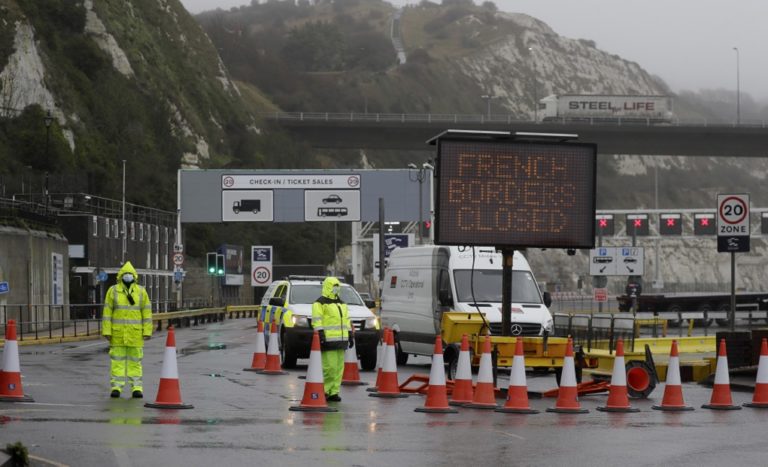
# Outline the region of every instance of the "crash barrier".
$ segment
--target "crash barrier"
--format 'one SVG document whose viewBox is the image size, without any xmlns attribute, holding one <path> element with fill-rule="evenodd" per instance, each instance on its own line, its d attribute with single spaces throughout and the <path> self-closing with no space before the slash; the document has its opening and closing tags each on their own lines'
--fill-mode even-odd
<svg viewBox="0 0 768 467">
<path fill-rule="evenodd" d="M 16 320 L 16 329 L 19 342 L 28 341 L 61 340 L 91 336 L 97 336 L 101 334 L 101 306 L 97 305 L 96 318 L 67 319 L 65 310 L 87 306 L 90 311 L 95 305 L 68 305 L 49 308 L 53 311 L 59 309 L 63 312 L 65 318 L 49 319 L 53 316 L 32 313 L 33 320 Z M 177 328 L 221 321 L 227 318 L 232 319 L 255 317 L 261 307 L 257 305 L 238 305 L 222 307 L 211 307 L 160 313 L 154 311 L 152 319 L 158 331 L 173 325 Z M 5 314 L 6 320 L 0 323 L 3 334 L 11 317 Z M 42 306 L 28 305 L 28 309 L 42 309 Z"/>
</svg>

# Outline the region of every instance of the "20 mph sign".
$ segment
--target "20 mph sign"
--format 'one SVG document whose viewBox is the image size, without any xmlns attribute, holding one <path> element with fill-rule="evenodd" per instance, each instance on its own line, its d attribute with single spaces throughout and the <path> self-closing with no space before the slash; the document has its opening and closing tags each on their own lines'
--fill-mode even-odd
<svg viewBox="0 0 768 467">
<path fill-rule="evenodd" d="M 718 245 L 718 252 L 749 252 L 750 248 L 750 229 L 749 198 L 749 194 L 718 194 L 718 214 L 717 223 Z"/>
</svg>

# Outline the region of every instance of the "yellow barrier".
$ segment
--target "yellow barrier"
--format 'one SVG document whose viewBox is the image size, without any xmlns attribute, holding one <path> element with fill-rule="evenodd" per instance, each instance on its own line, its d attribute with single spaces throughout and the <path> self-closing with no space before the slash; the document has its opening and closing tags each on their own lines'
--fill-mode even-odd
<svg viewBox="0 0 768 467">
<path fill-rule="evenodd" d="M 656 317 L 655 318 L 645 319 L 635 319 L 635 336 L 636 338 L 640 336 L 640 328 L 643 326 L 651 326 L 655 327 L 660 325 L 662 332 L 662 337 L 667 337 L 668 321 L 669 320 Z"/>
</svg>

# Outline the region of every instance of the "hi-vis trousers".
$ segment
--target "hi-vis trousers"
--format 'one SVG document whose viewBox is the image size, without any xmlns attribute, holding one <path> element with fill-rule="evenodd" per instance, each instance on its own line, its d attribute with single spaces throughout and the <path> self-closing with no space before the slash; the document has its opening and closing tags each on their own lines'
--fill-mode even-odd
<svg viewBox="0 0 768 467">
<path fill-rule="evenodd" d="M 344 366 L 344 350 L 323 350 L 321 354 L 323 367 L 324 385 L 325 393 L 329 395 L 335 395 L 339 394 L 341 382 L 342 382 Z"/>
<path fill-rule="evenodd" d="M 111 376 L 110 380 L 111 386 L 111 390 L 117 390 L 122 392 L 124 386 L 130 382 L 133 391 L 138 390 L 143 392 L 143 384 L 142 380 L 143 372 L 142 364 L 143 352 L 143 348 L 138 347 L 114 346 L 110 348 L 111 372 Z"/>
</svg>

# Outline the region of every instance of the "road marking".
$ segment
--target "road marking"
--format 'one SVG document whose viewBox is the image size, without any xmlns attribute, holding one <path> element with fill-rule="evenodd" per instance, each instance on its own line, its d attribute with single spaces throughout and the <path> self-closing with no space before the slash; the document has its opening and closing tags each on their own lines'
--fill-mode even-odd
<svg viewBox="0 0 768 467">
<path fill-rule="evenodd" d="M 74 350 L 78 350 L 94 346 L 107 344 L 108 345 L 109 344 L 105 341 L 106 342 L 97 342 L 89 344 L 61 350 L 61 352 L 64 352 Z"/>
<path fill-rule="evenodd" d="M 28 402 L 17 402 L 17 404 L 22 405 L 46 406 L 70 407 L 95 407 L 95 405 L 81 404 L 74 404 L 54 403 L 50 403 Z"/>
<path fill-rule="evenodd" d="M 497 433 L 505 435 L 511 437 L 521 440 L 525 440 L 525 438 L 519 435 L 498 430 L 491 430 Z"/>
</svg>

